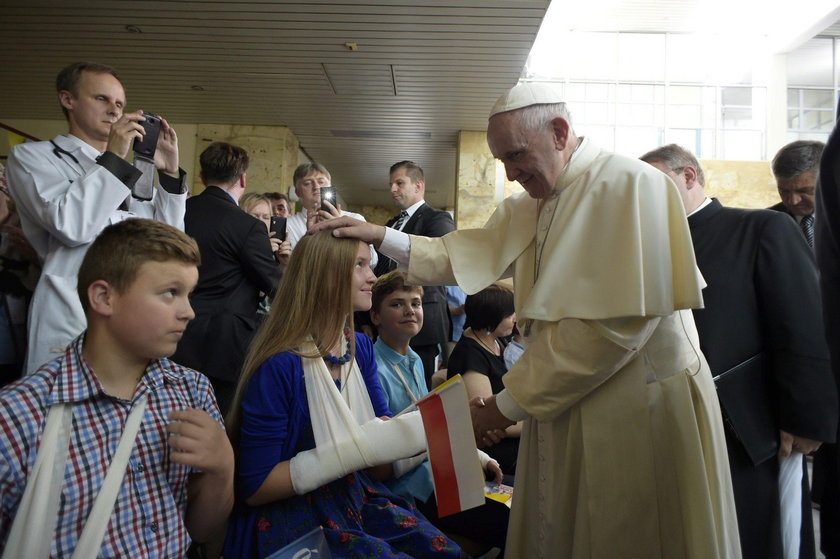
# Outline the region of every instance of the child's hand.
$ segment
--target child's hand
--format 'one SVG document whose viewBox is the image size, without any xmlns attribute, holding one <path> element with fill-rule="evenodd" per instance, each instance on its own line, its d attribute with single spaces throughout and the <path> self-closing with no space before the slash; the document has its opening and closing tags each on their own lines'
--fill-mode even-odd
<svg viewBox="0 0 840 559">
<path fill-rule="evenodd" d="M 169 417 L 170 422 L 167 426 L 168 438 L 168 444 L 171 450 L 170 457 L 173 462 L 189 466 L 210 474 L 232 475 L 234 467 L 234 460 L 232 448 L 224 430 L 209 414 L 202 410 L 194 409 L 172 412 Z"/>
<path fill-rule="evenodd" d="M 492 479 L 495 483 L 502 483 L 503 479 L 503 473 L 497 461 L 491 458 L 484 466 L 485 476 Z"/>
</svg>

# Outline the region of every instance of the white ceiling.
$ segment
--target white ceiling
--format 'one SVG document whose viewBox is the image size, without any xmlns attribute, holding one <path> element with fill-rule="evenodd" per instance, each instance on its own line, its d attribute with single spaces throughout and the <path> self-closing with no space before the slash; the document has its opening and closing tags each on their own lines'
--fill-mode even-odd
<svg viewBox="0 0 840 559">
<path fill-rule="evenodd" d="M 61 67 L 79 60 L 93 60 L 115 66 L 126 86 L 130 106 L 158 112 L 174 122 L 285 125 L 293 130 L 306 154 L 329 168 L 346 201 L 353 204 L 386 204 L 387 168 L 396 161 L 410 158 L 423 166 L 427 176 L 427 199 L 436 206 L 453 206 L 457 131 L 485 129 L 488 110 L 500 93 L 517 82 L 550 0 L 439 0 L 189 1 L 93 0 L 57 2 L 53 0 L 0 0 L 0 52 L 5 53 L 0 69 L 0 119 L 60 119 L 54 91 L 54 76 Z M 588 26 L 597 31 L 684 31 L 700 0 L 611 0 L 612 11 Z M 347 50 L 344 43 L 356 43 L 358 50 Z"/>
<path fill-rule="evenodd" d="M 239 123 L 290 126 L 308 156 L 328 166 L 347 203 L 389 204 L 388 195 L 370 188 L 386 188 L 388 166 L 407 158 L 422 164 L 427 174 L 427 200 L 441 207 L 454 205 L 456 137 L 460 129 L 484 130 L 488 110 L 499 95 L 518 80 L 549 0 L 512 0 L 210 1 L 163 1 L 97 0 L 57 2 L 41 0 L 3 1 L 0 10 L 0 52 L 7 53 L 0 68 L 0 118 L 60 119 L 54 91 L 54 78 L 59 68 L 78 60 L 96 60 L 116 67 L 126 85 L 129 106 L 161 113 L 170 121 L 194 123 Z M 346 41 L 358 44 L 356 52 L 344 48 Z M 130 33 L 125 26 L 137 26 L 142 33 Z"/>
</svg>

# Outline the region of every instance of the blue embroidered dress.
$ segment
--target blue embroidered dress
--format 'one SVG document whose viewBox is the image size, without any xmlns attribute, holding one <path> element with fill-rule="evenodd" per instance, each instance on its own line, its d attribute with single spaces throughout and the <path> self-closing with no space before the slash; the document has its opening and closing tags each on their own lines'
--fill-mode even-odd
<svg viewBox="0 0 840 559">
<path fill-rule="evenodd" d="M 248 383 L 242 402 L 242 419 L 237 460 L 236 489 L 237 500 L 228 527 L 224 557 L 264 558 L 321 524 L 334 558 L 367 558 L 460 557 L 460 549 L 435 528 L 411 505 L 388 490 L 382 483 L 359 471 L 329 483 L 309 493 L 255 507 L 247 506 L 244 501 L 258 489 L 275 466 L 315 446 L 308 406 L 301 358 L 288 351 L 273 356 L 261 365 Z M 356 334 L 356 360 L 368 391 L 375 416 L 390 415 L 383 391 L 378 379 L 372 344 L 365 335 Z"/>
</svg>

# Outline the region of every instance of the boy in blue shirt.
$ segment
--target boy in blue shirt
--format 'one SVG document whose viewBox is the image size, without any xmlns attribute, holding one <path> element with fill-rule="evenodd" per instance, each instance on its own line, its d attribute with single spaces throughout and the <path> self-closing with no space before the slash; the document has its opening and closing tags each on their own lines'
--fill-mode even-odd
<svg viewBox="0 0 840 559">
<path fill-rule="evenodd" d="M 410 339 L 419 332 L 423 324 L 422 287 L 407 285 L 405 272 L 397 270 L 381 276 L 373 286 L 371 320 L 377 331 L 378 337 L 374 347 L 378 373 L 392 413 L 396 414 L 427 394 L 423 365 L 419 357 L 409 346 Z M 427 459 L 397 479 L 387 480 L 386 485 L 401 497 L 413 502 L 429 520 L 473 555 L 480 555 L 490 547 L 504 549 L 510 508 L 501 503 L 486 498 L 485 505 L 442 518 L 438 518 L 430 464 Z M 503 478 L 497 463 L 481 452 L 482 467 L 498 482 Z"/>
</svg>

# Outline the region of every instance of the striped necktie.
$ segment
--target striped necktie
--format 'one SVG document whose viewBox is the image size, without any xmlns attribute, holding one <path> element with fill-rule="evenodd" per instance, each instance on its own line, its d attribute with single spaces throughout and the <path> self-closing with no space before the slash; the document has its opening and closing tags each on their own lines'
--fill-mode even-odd
<svg viewBox="0 0 840 559">
<path fill-rule="evenodd" d="M 401 229 L 408 218 L 408 214 L 404 209 L 399 215 L 396 221 L 392 225 L 391 227 L 397 230 L 401 230 Z"/>
<path fill-rule="evenodd" d="M 805 237 L 809 247 L 813 248 L 814 244 L 814 218 L 813 214 L 803 217 L 800 223 L 800 226 Z"/>
</svg>

